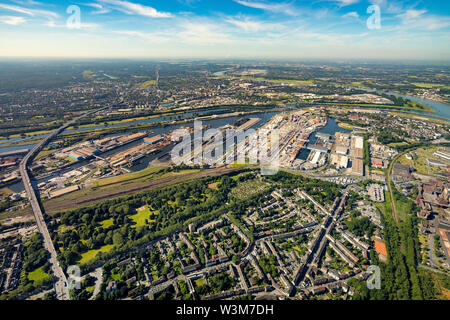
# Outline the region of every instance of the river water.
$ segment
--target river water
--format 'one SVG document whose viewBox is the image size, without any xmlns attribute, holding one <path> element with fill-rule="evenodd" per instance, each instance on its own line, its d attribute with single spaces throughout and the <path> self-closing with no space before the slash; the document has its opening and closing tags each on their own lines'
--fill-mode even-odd
<svg viewBox="0 0 450 320">
<path fill-rule="evenodd" d="M 439 117 L 443 117 L 450 121 L 450 105 L 448 104 L 432 100 L 420 98 L 412 96 L 389 92 L 379 91 L 370 89 L 366 89 L 353 87 L 347 87 L 349 88 L 375 93 L 382 93 L 399 97 L 412 100 L 420 103 L 431 108 L 435 112 L 433 113 L 417 110 L 410 110 L 406 111 L 413 114 L 424 115 L 431 118 L 439 119 Z M 225 70 L 214 73 L 215 76 L 222 77 L 233 77 L 224 74 L 229 70 Z M 266 82 L 270 82 L 279 83 L 283 81 L 269 80 L 263 80 Z M 406 112 L 403 108 L 401 112 Z M 302 85 L 311 85 L 306 83 Z"/>
<path fill-rule="evenodd" d="M 364 91 L 371 92 L 383 93 L 409 99 L 423 104 L 434 110 L 434 113 L 412 110 L 406 111 L 410 113 L 434 118 L 443 117 L 450 119 L 450 105 L 443 103 L 426 99 L 423 99 L 411 96 L 388 92 L 376 91 L 368 89 L 363 89 Z M 195 114 L 202 114 L 214 111 L 224 111 L 228 108 L 221 108 L 213 110 L 209 110 L 191 111 L 181 114 L 157 117 L 107 125 L 110 127 L 117 127 L 137 124 L 161 122 L 191 118 Z M 8 144 L 14 141 L 24 141 L 36 138 L 44 138 L 48 134 L 43 134 L 35 137 L 17 138 L 6 140 L 0 140 L 0 152 L 7 152 L 26 148 L 30 149 L 36 144 L 26 144 L 19 146 L 1 147 L 3 145 Z M 237 116 L 203 121 L 203 124 L 211 126 L 213 128 L 218 128 L 231 123 L 242 117 Z M 136 171 L 144 169 L 150 162 L 172 149 L 169 147 L 158 154 L 148 156 L 142 159 L 140 164 L 130 169 Z M 333 134 L 338 131 L 343 132 L 349 131 L 338 127 L 337 122 L 333 118 L 328 121 L 326 126 L 317 132 Z M 178 125 L 173 125 L 162 127 L 152 129 L 153 135 L 163 134 L 180 127 L 192 124 L 193 120 L 190 122 Z M 267 112 L 251 115 L 262 119 L 253 128 L 257 128 L 263 125 L 279 112 Z M 105 125 L 100 125 L 67 130 L 65 132 L 77 132 L 81 131 L 105 128 Z M 141 140 L 114 150 L 104 154 L 106 156 L 110 154 L 141 143 Z M 308 157 L 310 151 L 305 148 L 299 153 L 298 158 L 305 159 Z M 18 183 L 10 187 L 13 191 L 18 192 L 22 191 L 23 187 L 22 183 Z M 86 164 L 87 161 L 74 164 L 68 171 Z M 310 143 L 315 143 L 317 139 L 314 132 L 310 137 Z M 37 182 L 47 181 L 55 176 L 50 176 Z M 223 77 L 223 71 L 215 74 Z M 116 136 L 121 134 L 113 134 Z"/>
<path fill-rule="evenodd" d="M 204 110 L 194 111 L 171 115 L 166 116 L 162 116 L 119 123 L 109 124 L 107 126 L 103 125 L 96 125 L 85 127 L 78 128 L 74 129 L 65 130 L 65 133 L 69 133 L 85 131 L 89 130 L 102 129 L 109 127 L 122 127 L 132 125 L 146 124 L 179 120 L 190 118 L 197 114 L 199 115 L 210 112 L 214 111 L 218 112 L 228 110 L 227 108 L 218 108 L 220 109 L 208 110 Z M 41 135 L 37 135 L 33 137 L 20 138 L 14 138 L 7 140 L 0 140 L 0 153 L 18 150 L 28 148 L 26 149 L 30 149 L 36 145 L 36 143 L 16 146 L 10 146 L 2 147 L 2 145 L 9 144 L 13 142 L 22 142 L 33 139 L 39 138 L 44 139 L 48 134 L 43 134 Z"/>
<path fill-rule="evenodd" d="M 171 150 L 173 146 L 169 146 L 159 153 L 147 156 L 141 159 L 139 164 L 129 169 L 132 171 L 139 171 L 145 169 L 149 163 L 157 158 L 162 156 Z M 208 120 L 202 121 L 202 125 L 206 125 L 212 128 L 219 128 L 232 123 L 243 117 L 241 116 L 234 116 L 230 117 Z M 151 129 L 151 136 L 164 134 L 181 127 L 193 125 L 194 120 L 187 123 L 156 128 Z M 257 129 L 266 123 L 275 115 L 282 111 L 276 111 L 274 112 L 267 112 L 248 115 L 250 117 L 256 117 L 262 119 L 251 128 Z M 142 139 L 129 144 L 104 153 L 100 156 L 106 157 L 112 154 L 132 147 L 141 143 L 142 143 Z M 84 160 L 86 161 L 81 161 L 74 164 L 62 172 L 62 173 L 76 169 L 87 164 L 91 160 Z M 8 187 L 15 192 L 20 192 L 24 190 L 22 182 L 19 182 Z M 45 182 L 61 174 L 61 173 L 54 174 L 45 178 L 37 180 L 37 183 Z M 127 134 L 125 133 L 119 134 L 108 135 L 105 137 L 117 136 Z"/>
<path fill-rule="evenodd" d="M 400 94 L 391 92 L 380 91 L 369 89 L 351 87 L 349 88 L 356 89 L 372 93 L 386 94 L 411 100 L 422 104 L 432 109 L 435 112 L 431 112 L 416 110 L 410 110 L 399 108 L 398 111 L 413 114 L 425 116 L 431 118 L 437 119 L 446 120 L 450 121 L 450 105 L 440 102 L 432 100 L 426 99 L 421 98 L 413 96 Z M 442 117 L 445 118 L 447 119 L 442 119 Z"/>
<path fill-rule="evenodd" d="M 326 126 L 312 133 L 309 139 L 309 141 L 308 145 L 311 144 L 315 144 L 317 141 L 317 133 L 324 133 L 328 134 L 333 135 L 333 137 L 336 132 L 350 132 L 352 131 L 339 127 L 339 126 L 335 118 L 329 118 Z M 310 154 L 311 150 L 307 149 L 306 145 L 297 156 L 298 159 L 306 160 Z"/>
</svg>

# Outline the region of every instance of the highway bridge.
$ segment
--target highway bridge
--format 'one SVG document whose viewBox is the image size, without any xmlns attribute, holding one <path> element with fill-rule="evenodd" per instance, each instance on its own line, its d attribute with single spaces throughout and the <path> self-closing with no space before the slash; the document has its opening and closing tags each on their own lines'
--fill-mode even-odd
<svg viewBox="0 0 450 320">
<path fill-rule="evenodd" d="M 20 164 L 20 172 L 23 182 L 37 225 L 39 231 L 43 236 L 45 249 L 50 253 L 50 257 L 49 261 L 51 265 L 51 269 L 55 278 L 54 287 L 56 294 L 58 300 L 70 300 L 67 279 L 65 274 L 58 262 L 56 250 L 55 249 L 51 237 L 44 219 L 43 212 L 38 199 L 37 191 L 33 188 L 28 171 L 28 166 L 32 161 L 32 160 L 49 141 L 72 125 L 81 118 L 100 111 L 107 108 L 103 108 L 101 109 L 87 112 L 72 120 L 56 130 L 39 143 L 24 157 Z"/>
</svg>

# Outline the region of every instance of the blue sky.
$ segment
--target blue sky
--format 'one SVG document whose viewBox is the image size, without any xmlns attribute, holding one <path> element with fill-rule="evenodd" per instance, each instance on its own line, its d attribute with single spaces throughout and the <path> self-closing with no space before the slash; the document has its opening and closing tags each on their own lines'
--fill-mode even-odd
<svg viewBox="0 0 450 320">
<path fill-rule="evenodd" d="M 0 0 L 0 56 L 88 57 L 173 58 L 284 58 L 290 59 L 313 58 L 336 59 L 401 59 L 450 60 L 450 1 L 444 0 L 288 0 L 85 0 Z M 379 29 L 368 28 L 367 21 L 372 14 L 367 11 L 372 4 L 379 7 L 381 15 L 381 25 Z M 68 28 L 67 21 L 71 14 L 66 12 L 70 5 L 78 6 L 80 10 L 80 28 Z"/>
</svg>

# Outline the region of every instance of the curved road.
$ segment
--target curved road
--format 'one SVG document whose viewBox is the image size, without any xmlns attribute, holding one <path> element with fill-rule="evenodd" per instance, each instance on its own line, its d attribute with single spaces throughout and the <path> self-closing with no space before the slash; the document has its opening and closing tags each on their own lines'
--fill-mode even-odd
<svg viewBox="0 0 450 320">
<path fill-rule="evenodd" d="M 49 261 L 51 265 L 51 269 L 55 278 L 54 286 L 57 298 L 60 300 L 70 300 L 69 292 L 67 284 L 67 279 L 57 259 L 57 255 L 44 219 L 43 213 L 38 198 L 37 192 L 33 187 L 28 172 L 28 166 L 36 154 L 52 139 L 80 119 L 86 116 L 100 111 L 107 108 L 100 108 L 102 109 L 87 112 L 65 124 L 48 136 L 33 148 L 23 159 L 20 164 L 20 172 L 23 182 L 39 231 L 42 235 L 44 240 L 44 245 L 46 249 L 50 254 L 50 258 Z"/>
</svg>

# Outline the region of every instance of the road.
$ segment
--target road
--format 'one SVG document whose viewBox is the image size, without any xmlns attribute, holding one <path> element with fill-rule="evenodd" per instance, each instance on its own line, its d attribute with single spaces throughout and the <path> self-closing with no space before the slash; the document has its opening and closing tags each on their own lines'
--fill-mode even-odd
<svg viewBox="0 0 450 320">
<path fill-rule="evenodd" d="M 37 192 L 33 187 L 28 171 L 28 166 L 43 147 L 56 136 L 72 125 L 80 119 L 90 114 L 98 112 L 106 108 L 104 108 L 94 111 L 89 111 L 70 121 L 52 133 L 35 146 L 23 159 L 20 164 L 20 172 L 23 182 L 37 225 L 39 231 L 42 235 L 44 240 L 44 245 L 46 249 L 50 254 L 49 262 L 55 279 L 54 286 L 56 294 L 58 300 L 70 300 L 69 292 L 67 284 L 67 279 L 58 261 L 56 252 L 51 237 L 44 219 L 43 212 L 40 205 Z"/>
<path fill-rule="evenodd" d="M 89 300 L 94 300 L 96 296 L 100 293 L 100 290 L 103 278 L 103 269 L 102 267 L 98 267 L 94 272 L 90 274 L 91 276 L 96 278 L 95 286 L 91 298 L 90 296 Z"/>
<path fill-rule="evenodd" d="M 435 255 L 434 236 L 435 235 L 430 234 L 427 239 L 428 245 L 428 255 L 429 261 L 432 267 L 436 268 L 440 268 L 442 267 L 438 261 L 440 260 Z"/>
<path fill-rule="evenodd" d="M 448 275 L 448 273 L 438 269 L 425 265 L 423 265 L 421 264 L 417 267 L 425 269 L 432 272 L 441 274 L 446 275 Z"/>
</svg>

